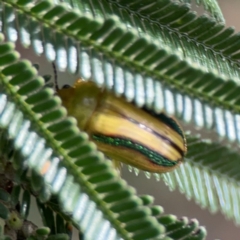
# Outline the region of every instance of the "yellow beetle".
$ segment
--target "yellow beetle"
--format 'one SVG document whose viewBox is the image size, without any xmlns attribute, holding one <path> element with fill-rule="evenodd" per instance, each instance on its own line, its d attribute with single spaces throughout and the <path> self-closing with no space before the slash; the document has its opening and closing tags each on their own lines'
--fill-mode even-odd
<svg viewBox="0 0 240 240">
<path fill-rule="evenodd" d="M 69 115 L 73 116 L 77 119 L 79 128 L 85 131 L 89 134 L 90 138 L 105 155 L 116 161 L 123 162 L 145 171 L 157 173 L 162 173 L 170 171 L 177 167 L 182 161 L 187 149 L 185 136 L 181 128 L 177 122 L 163 113 L 159 114 L 155 114 L 145 109 L 139 109 L 133 104 L 128 102 L 122 97 L 117 97 L 105 89 L 101 89 L 94 83 L 90 81 L 87 82 L 80 79 L 76 81 L 73 87 L 66 87 L 61 89 L 57 89 L 57 93 L 62 100 L 63 104 L 67 109 Z"/>
</svg>

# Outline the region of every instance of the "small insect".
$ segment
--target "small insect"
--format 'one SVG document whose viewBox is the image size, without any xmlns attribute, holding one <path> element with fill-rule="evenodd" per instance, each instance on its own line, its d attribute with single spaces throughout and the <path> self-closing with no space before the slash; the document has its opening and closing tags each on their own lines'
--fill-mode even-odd
<svg viewBox="0 0 240 240">
<path fill-rule="evenodd" d="M 185 136 L 181 128 L 177 122 L 163 113 L 159 114 L 155 114 L 145 109 L 139 109 L 133 104 L 128 102 L 122 97 L 117 97 L 105 89 L 101 89 L 94 83 L 90 81 L 84 81 L 80 79 L 75 82 L 74 87 L 66 86 L 61 89 L 57 89 L 57 93 L 62 100 L 63 105 L 67 108 L 68 114 L 76 118 L 78 122 L 78 127 L 88 133 L 90 138 L 105 155 L 116 161 L 123 162 L 138 168 L 149 172 L 160 173 L 169 172 L 178 166 L 182 161 L 187 149 Z"/>
</svg>

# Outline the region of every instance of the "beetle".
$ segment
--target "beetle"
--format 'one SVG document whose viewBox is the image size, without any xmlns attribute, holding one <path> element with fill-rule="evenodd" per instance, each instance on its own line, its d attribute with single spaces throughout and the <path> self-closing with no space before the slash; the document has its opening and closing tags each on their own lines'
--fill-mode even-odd
<svg viewBox="0 0 240 240">
<path fill-rule="evenodd" d="M 168 172 L 176 168 L 183 160 L 187 150 L 186 140 L 182 129 L 176 120 L 168 116 L 164 113 L 156 114 L 144 108 L 140 109 L 136 107 L 133 103 L 126 101 L 124 97 L 118 97 L 105 89 L 98 87 L 93 81 L 84 81 L 78 78 L 73 87 L 66 86 L 61 89 L 56 88 L 57 93 L 61 99 L 69 114 L 77 119 L 78 127 L 82 130 L 88 133 L 90 138 L 105 155 L 118 162 L 122 162 L 133 166 L 142 170 L 154 173 L 163 173 Z"/>
</svg>

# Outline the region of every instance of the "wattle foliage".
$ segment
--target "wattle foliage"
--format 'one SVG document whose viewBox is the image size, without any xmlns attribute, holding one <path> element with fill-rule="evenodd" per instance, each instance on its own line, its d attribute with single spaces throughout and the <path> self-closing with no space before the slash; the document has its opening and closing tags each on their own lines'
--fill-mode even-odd
<svg viewBox="0 0 240 240">
<path fill-rule="evenodd" d="M 205 16 L 198 17 L 184 1 L 159 0 L 154 2 L 149 0 L 136 1 L 118 0 L 67 0 L 65 6 L 58 1 L 2 0 L 0 5 L 2 41 L 0 47 L 0 114 L 2 169 L 6 169 L 9 162 L 14 166 L 14 179 L 9 178 L 14 184 L 21 185 L 46 205 L 39 203 L 39 208 L 43 209 L 47 206 L 45 213 L 52 216 L 51 221 L 43 214 L 46 225 L 51 228 L 52 221 L 59 221 L 63 225 L 69 220 L 90 239 L 97 239 L 101 235 L 106 239 L 189 239 L 204 239 L 207 232 L 194 221 L 190 222 L 185 218 L 178 220 L 174 216 L 162 215 L 162 207 L 154 206 L 152 198 L 137 196 L 134 189 L 121 179 L 113 167 L 87 138 L 86 134 L 78 129 L 75 120 L 69 117 L 52 89 L 44 87 L 45 81 L 28 61 L 21 60 L 12 43 L 19 39 L 20 43 L 26 47 L 32 47 L 37 54 L 44 54 L 49 61 L 54 61 L 61 71 L 68 71 L 87 80 L 91 79 L 99 85 L 104 86 L 115 94 L 124 96 L 130 101 L 134 101 L 138 107 L 144 106 L 156 113 L 164 111 L 182 121 L 187 132 L 188 152 L 184 163 L 177 170 L 170 173 L 153 175 L 158 181 L 161 177 L 172 190 L 179 189 L 189 198 L 194 198 L 197 203 L 213 212 L 219 211 L 240 224 L 240 211 L 239 178 L 240 158 L 238 147 L 240 142 L 239 73 L 239 34 L 235 34 L 232 28 L 225 29 L 220 9 L 215 1 L 200 1 L 214 18 Z M 10 215 L 4 199 L 0 198 L 0 207 L 4 213 L 0 217 L 7 221 Z M 193 127 L 199 129 L 203 136 L 187 131 Z M 216 137 L 211 139 L 204 139 L 204 131 L 211 133 Z M 58 212 L 61 216 L 56 220 L 51 212 Z M 65 227 L 53 233 L 67 233 Z M 29 200 L 25 205 L 30 206 Z M 6 196 L 6 188 L 3 195 Z"/>
</svg>

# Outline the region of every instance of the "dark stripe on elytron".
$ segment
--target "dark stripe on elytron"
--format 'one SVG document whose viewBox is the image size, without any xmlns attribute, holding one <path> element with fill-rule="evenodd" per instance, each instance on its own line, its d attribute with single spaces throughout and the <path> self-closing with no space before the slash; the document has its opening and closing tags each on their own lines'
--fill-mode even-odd
<svg viewBox="0 0 240 240">
<path fill-rule="evenodd" d="M 161 120 L 163 122 L 178 133 L 184 138 L 185 138 L 185 137 L 181 128 L 180 127 L 173 118 L 169 117 L 163 113 L 158 114 L 150 110 L 149 110 L 145 107 L 143 107 L 142 110 L 143 110 L 149 114 L 153 116 L 159 120 Z"/>
<path fill-rule="evenodd" d="M 156 152 L 151 150 L 148 148 L 130 140 L 126 139 L 119 138 L 115 137 L 110 137 L 98 134 L 99 135 L 94 135 L 92 136 L 93 140 L 97 141 L 114 146 L 116 146 L 125 147 L 136 151 L 141 153 L 142 155 L 146 156 L 149 160 L 158 165 L 162 166 L 171 167 L 176 165 L 180 161 L 172 161 L 168 159 Z"/>
<path fill-rule="evenodd" d="M 117 110 L 116 111 L 113 106 L 111 106 L 112 110 L 114 110 L 120 115 L 126 119 L 134 123 L 135 124 L 144 126 L 144 129 L 147 131 L 152 133 L 156 136 L 160 138 L 164 141 L 166 142 L 174 148 L 175 148 L 175 149 L 183 158 L 184 154 L 184 151 L 168 138 L 162 135 L 150 128 L 149 128 L 143 124 L 142 124 L 135 120 L 121 113 L 120 114 Z M 183 133 L 179 133 L 177 130 L 170 125 L 168 123 L 167 125 L 178 133 L 182 136 L 183 138 Z M 163 121 L 161 122 L 165 123 L 167 122 Z M 159 117 L 158 120 L 161 120 Z"/>
<path fill-rule="evenodd" d="M 129 118 L 126 118 L 130 121 L 138 125 L 141 125 L 145 127 L 143 129 L 149 132 L 150 132 L 156 136 L 160 138 L 165 142 L 170 145 L 183 157 L 184 155 L 184 153 L 182 149 L 180 148 L 173 142 L 168 138 L 166 136 L 162 135 L 148 127 L 140 123 L 133 119 Z"/>
</svg>

